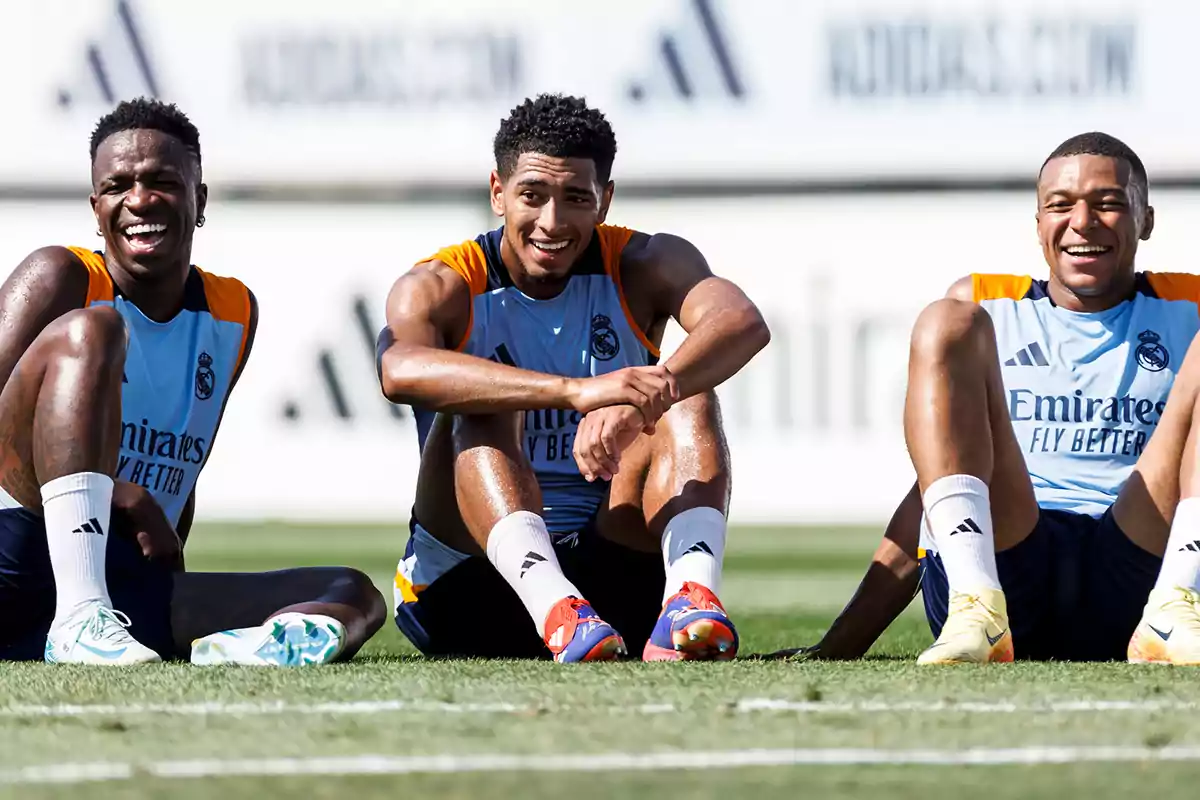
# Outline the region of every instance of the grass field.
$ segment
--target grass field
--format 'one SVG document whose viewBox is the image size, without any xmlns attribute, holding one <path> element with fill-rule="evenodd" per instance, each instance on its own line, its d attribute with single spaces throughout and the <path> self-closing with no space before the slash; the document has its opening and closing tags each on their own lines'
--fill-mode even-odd
<svg viewBox="0 0 1200 800">
<path fill-rule="evenodd" d="M 178 664 L 115 671 L 21 663 L 0 666 L 0 791 L 30 798 L 85 793 L 110 797 L 413 796 L 611 797 L 672 796 L 705 797 L 938 797 L 978 790 L 991 799 L 1087 791 L 1102 797 L 1147 790 L 1169 797 L 1195 794 L 1186 780 L 1200 765 L 1200 672 L 1125 665 L 997 665 L 984 668 L 918 669 L 911 660 L 930 639 L 916 602 L 864 661 L 847 664 L 737 661 L 729 664 L 612 664 L 565 666 L 548 663 L 424 662 L 389 624 L 352 664 L 298 671 L 199 668 Z M 858 530 L 741 529 L 731 532 L 724 598 L 740 627 L 745 654 L 814 642 L 852 591 L 875 543 L 877 532 Z M 391 573 L 404 539 L 397 529 L 199 525 L 188 548 L 190 569 L 256 570 L 303 564 L 347 563 L 370 572 L 390 599 Z"/>
</svg>

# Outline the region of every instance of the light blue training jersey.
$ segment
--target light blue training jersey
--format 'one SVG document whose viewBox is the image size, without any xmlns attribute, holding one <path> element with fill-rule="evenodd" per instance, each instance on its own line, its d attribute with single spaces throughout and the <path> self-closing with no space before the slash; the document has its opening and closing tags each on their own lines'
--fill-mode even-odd
<svg viewBox="0 0 1200 800">
<path fill-rule="evenodd" d="M 433 257 L 460 273 L 471 285 L 473 296 L 472 321 L 459 351 L 537 372 L 576 378 L 597 376 L 628 367 L 655 363 L 660 352 L 629 317 L 620 285 L 621 253 L 634 232 L 628 229 L 600 225 L 562 292 L 550 300 L 536 300 L 516 289 L 500 257 L 503 227 L 439 252 Z M 550 532 L 560 534 L 580 530 L 593 517 L 607 489 L 606 481 L 586 482 L 573 458 L 573 439 L 582 415 L 570 410 L 555 409 L 525 412 L 523 443 L 542 489 L 545 521 Z M 435 414 L 415 408 L 422 449 Z"/>
<path fill-rule="evenodd" d="M 209 455 L 234 375 L 243 363 L 250 327 L 251 303 L 249 290 L 237 279 L 214 276 L 193 266 L 187 281 L 183 308 L 170 322 L 154 322 L 120 294 L 107 271 L 102 254 L 71 247 L 90 272 L 87 306 L 104 305 L 114 307 L 125 321 L 129 336 L 122 388 L 122 425 L 117 478 L 144 486 L 157 501 L 173 525 L 177 524 L 184 506 Z"/>
<path fill-rule="evenodd" d="M 1045 281 L 1036 281 L 1027 276 L 972 275 L 975 300 L 989 313 L 995 328 L 1007 408 L 1040 507 L 1100 516 L 1112 505 L 1159 423 L 1178 369 L 1200 324 L 1196 301 L 1200 298 L 1200 277 L 1185 274 L 1138 273 L 1135 295 L 1111 309 L 1094 313 L 1077 313 L 1054 306 L 1047 293 Z"/>
</svg>

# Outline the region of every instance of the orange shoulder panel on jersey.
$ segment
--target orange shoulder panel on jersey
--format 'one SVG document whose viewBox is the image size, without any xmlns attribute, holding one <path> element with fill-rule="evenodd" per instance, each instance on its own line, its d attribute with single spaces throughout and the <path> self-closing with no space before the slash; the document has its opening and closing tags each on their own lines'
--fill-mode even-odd
<svg viewBox="0 0 1200 800">
<path fill-rule="evenodd" d="M 1032 277 L 1024 276 L 997 274 L 980 274 L 974 273 L 972 277 L 973 298 L 975 302 L 997 299 L 1008 299 L 1019 300 L 1025 297 L 1032 284 Z"/>
<path fill-rule="evenodd" d="M 425 263 L 435 260 L 440 261 L 462 276 L 467 282 L 470 288 L 472 298 L 485 292 L 487 287 L 487 263 L 485 254 L 479 244 L 472 239 L 459 244 L 446 247 L 418 263 Z M 474 321 L 474 302 L 470 306 L 468 322 L 465 333 L 455 349 L 461 352 L 466 346 L 472 333 Z"/>
<path fill-rule="evenodd" d="M 618 226 L 598 225 L 596 232 L 600 239 L 602 256 L 605 270 L 615 286 L 621 306 L 629 326 L 639 340 L 656 359 L 660 356 L 660 351 L 650 340 L 635 320 L 627 302 L 621 279 L 621 256 L 624 249 L 634 234 L 634 230 Z"/>
<path fill-rule="evenodd" d="M 453 245 L 443 248 L 433 255 L 419 263 L 437 260 L 445 264 L 463 277 L 470 285 L 472 297 L 481 294 L 487 289 L 487 263 L 485 255 L 479 244 L 472 239 L 457 245 Z"/>
<path fill-rule="evenodd" d="M 85 302 L 85 308 L 96 302 L 112 302 L 114 298 L 113 283 L 105 265 L 103 255 L 80 247 L 69 246 L 67 249 L 77 256 L 88 270 L 89 281 L 87 298 Z"/>
<path fill-rule="evenodd" d="M 237 278 L 216 276 L 194 267 L 202 277 L 209 313 L 214 319 L 242 324 L 243 330 L 242 338 L 239 350 L 237 364 L 241 365 L 245 356 L 245 349 L 250 330 L 251 305 L 249 289 Z"/>
<path fill-rule="evenodd" d="M 1192 274 L 1180 273 L 1159 273 L 1145 272 L 1145 276 L 1157 297 L 1164 300 L 1182 300 L 1200 304 L 1200 276 Z"/>
</svg>

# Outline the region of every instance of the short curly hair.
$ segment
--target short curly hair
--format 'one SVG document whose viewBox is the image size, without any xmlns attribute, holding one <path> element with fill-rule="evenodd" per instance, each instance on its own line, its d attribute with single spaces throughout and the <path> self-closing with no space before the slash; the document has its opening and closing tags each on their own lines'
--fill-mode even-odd
<svg viewBox="0 0 1200 800">
<path fill-rule="evenodd" d="M 201 162 L 201 152 L 198 129 L 176 105 L 150 98 L 140 97 L 119 103 L 113 110 L 101 117 L 92 133 L 90 143 L 90 157 L 94 163 L 100 144 L 111 135 L 122 131 L 145 129 L 161 131 L 179 140 L 196 159 L 198 166 Z"/>
<path fill-rule="evenodd" d="M 1122 141 L 1107 133 L 1092 131 L 1073 136 L 1063 142 L 1046 158 L 1038 175 L 1039 181 L 1046 166 L 1050 161 L 1060 158 L 1079 155 L 1092 155 L 1108 157 L 1124 161 L 1130 167 L 1130 189 L 1144 211 L 1148 203 L 1148 176 L 1145 166 L 1134 150 Z"/>
<path fill-rule="evenodd" d="M 494 153 L 498 172 L 505 180 L 512 174 L 521 153 L 538 153 L 557 158 L 587 158 L 594 162 L 597 174 L 602 183 L 608 183 L 617 148 L 615 134 L 602 112 L 589 106 L 583 98 L 554 94 L 542 94 L 518 104 L 501 123 L 494 140 Z"/>
</svg>

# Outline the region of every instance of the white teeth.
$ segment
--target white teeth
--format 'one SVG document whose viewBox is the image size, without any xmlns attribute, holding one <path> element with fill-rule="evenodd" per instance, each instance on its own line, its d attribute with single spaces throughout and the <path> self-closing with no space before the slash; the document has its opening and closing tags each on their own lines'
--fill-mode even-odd
<svg viewBox="0 0 1200 800">
<path fill-rule="evenodd" d="M 567 241 L 548 243 L 540 242 L 531 240 L 531 243 L 538 249 L 545 251 L 556 251 L 564 248 L 570 243 Z"/>
<path fill-rule="evenodd" d="M 1083 255 L 1096 254 L 1108 252 L 1111 248 L 1107 246 L 1091 245 L 1081 245 L 1079 246 L 1071 246 L 1064 248 L 1067 253 L 1073 255 Z"/>
<path fill-rule="evenodd" d="M 164 224 L 140 224 L 125 228 L 125 235 L 131 236 L 165 232 L 168 227 Z"/>
</svg>

